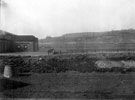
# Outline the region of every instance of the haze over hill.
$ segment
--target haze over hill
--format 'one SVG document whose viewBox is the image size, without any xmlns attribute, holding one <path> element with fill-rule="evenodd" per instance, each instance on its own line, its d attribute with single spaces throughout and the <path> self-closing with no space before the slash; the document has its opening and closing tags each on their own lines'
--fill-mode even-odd
<svg viewBox="0 0 135 100">
<path fill-rule="evenodd" d="M 86 41 L 86 40 L 90 42 L 90 41 L 93 42 L 102 42 L 117 43 L 131 43 L 133 42 L 134 44 L 135 40 L 134 42 L 135 38 L 135 30 L 131 29 L 127 30 L 116 30 L 112 31 L 100 32 L 90 32 L 74 33 L 68 33 L 58 37 L 51 37 L 49 36 L 45 38 L 47 39 L 40 39 L 40 43 L 48 42 L 63 41 L 68 41 L 68 42 L 80 40 L 81 41 Z"/>
<path fill-rule="evenodd" d="M 46 50 L 50 48 L 60 49 L 76 51 L 76 50 L 83 51 L 90 51 L 107 50 L 135 50 L 135 30 L 133 29 L 130 29 L 126 30 L 118 30 L 102 32 L 89 32 L 75 33 L 71 33 L 65 34 L 59 37 L 48 37 L 45 39 L 43 39 L 39 40 L 40 48 L 43 48 L 39 50 L 43 51 Z"/>
</svg>

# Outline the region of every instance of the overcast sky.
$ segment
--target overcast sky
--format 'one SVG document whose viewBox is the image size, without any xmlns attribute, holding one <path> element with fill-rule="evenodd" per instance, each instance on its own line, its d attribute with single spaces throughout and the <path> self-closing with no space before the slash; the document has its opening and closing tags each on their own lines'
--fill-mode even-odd
<svg viewBox="0 0 135 100">
<path fill-rule="evenodd" d="M 4 30 L 17 34 L 26 34 L 30 35 L 31 34 L 36 36 L 40 38 L 44 38 L 47 36 L 59 36 L 66 33 L 81 32 L 87 32 L 104 31 L 108 31 L 118 29 L 122 29 L 135 28 L 135 0 L 3 0 L 2 13 L 2 23 L 1 28 Z"/>
</svg>

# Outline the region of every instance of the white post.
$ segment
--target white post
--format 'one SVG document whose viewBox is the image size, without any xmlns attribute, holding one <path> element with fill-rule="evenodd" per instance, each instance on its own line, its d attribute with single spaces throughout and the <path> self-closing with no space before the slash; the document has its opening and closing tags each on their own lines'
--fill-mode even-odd
<svg viewBox="0 0 135 100">
<path fill-rule="evenodd" d="M 0 30 L 2 30 L 2 0 L 0 0 Z"/>
<path fill-rule="evenodd" d="M 12 76 L 12 70 L 10 65 L 5 65 L 4 71 L 4 75 L 2 75 L 6 78 L 11 78 Z"/>
</svg>

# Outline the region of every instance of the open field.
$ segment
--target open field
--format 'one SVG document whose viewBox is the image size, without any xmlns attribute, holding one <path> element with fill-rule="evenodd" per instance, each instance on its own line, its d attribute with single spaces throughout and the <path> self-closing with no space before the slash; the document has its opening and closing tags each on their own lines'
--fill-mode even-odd
<svg viewBox="0 0 135 100">
<path fill-rule="evenodd" d="M 11 82 L 13 85 L 14 83 L 14 87 L 18 84 L 20 84 L 19 87 L 14 88 L 10 88 L 12 87 L 12 85 L 8 85 L 9 89 L 1 90 L 0 92 L 0 96 L 2 97 L 15 98 L 48 98 L 66 99 L 64 98 L 71 99 L 117 99 L 115 98 L 119 99 L 122 98 L 126 100 L 134 100 L 135 98 L 135 74 L 133 73 L 129 74 L 103 73 L 85 73 L 71 72 L 68 72 L 64 73 L 50 73 L 38 74 L 34 74 L 28 75 L 30 74 L 22 75 L 18 76 L 20 77 L 15 77 L 9 80 L 5 80 L 6 84 L 10 84 L 6 81 L 14 81 L 17 83 Z M 4 86 L 5 85 L 1 83 L 3 80 L 1 79 L 0 84 L 0 85 Z"/>
<path fill-rule="evenodd" d="M 119 52 L 121 53 L 103 53 L 99 53 L 79 54 L 73 54 L 51 55 L 39 55 L 35 56 L 25 55 L 21 56 L 15 55 L 0 55 L 0 70 L 1 74 L 0 81 L 0 98 L 34 98 L 67 99 L 117 99 L 134 100 L 135 98 L 135 53 L 128 53 L 130 52 L 125 53 Z M 13 70 L 13 77 L 9 79 L 2 78 L 3 69 L 5 64 L 10 64 Z"/>
</svg>

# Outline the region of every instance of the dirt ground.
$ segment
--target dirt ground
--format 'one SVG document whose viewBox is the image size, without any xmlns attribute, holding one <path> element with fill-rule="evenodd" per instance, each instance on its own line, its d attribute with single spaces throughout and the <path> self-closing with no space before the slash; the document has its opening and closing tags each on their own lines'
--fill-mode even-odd
<svg viewBox="0 0 135 100">
<path fill-rule="evenodd" d="M 46 52 L 16 52 L 14 53 L 0 53 L 0 56 L 4 56 L 2 55 L 7 56 L 19 56 L 17 55 L 24 56 L 45 56 L 49 54 Z M 79 53 L 80 52 L 76 53 L 71 53 L 74 54 L 120 54 L 120 53 L 124 54 L 129 53 L 129 52 L 130 51 L 118 51 L 120 52 L 116 51 L 98 51 L 96 52 L 92 51 L 94 52 L 90 51 L 92 52 L 82 53 L 83 52 Z M 63 54 L 72 54 L 68 52 L 66 53 L 60 53 Z M 131 53 L 135 54 L 135 52 L 133 51 L 130 52 Z"/>
<path fill-rule="evenodd" d="M 4 88 L 0 88 L 0 97 L 3 98 L 41 98 L 60 99 L 117 99 L 134 100 L 135 98 L 135 73 L 129 73 L 125 74 L 117 73 L 93 73 L 95 72 L 89 73 L 82 73 L 71 71 L 70 72 L 62 73 L 49 73 L 39 74 L 29 73 L 21 74 L 17 77 L 14 77 L 10 79 L 0 78 L 0 85 Z"/>
</svg>

